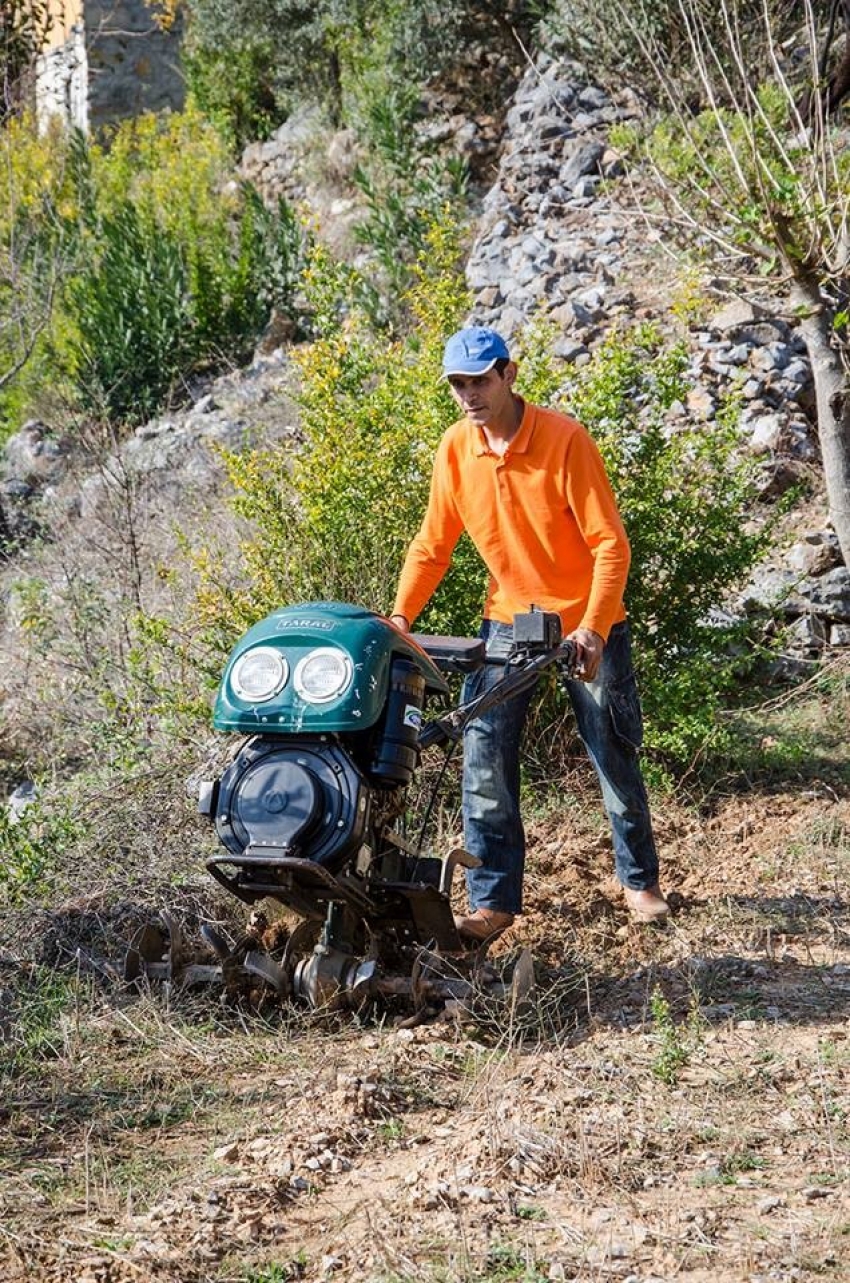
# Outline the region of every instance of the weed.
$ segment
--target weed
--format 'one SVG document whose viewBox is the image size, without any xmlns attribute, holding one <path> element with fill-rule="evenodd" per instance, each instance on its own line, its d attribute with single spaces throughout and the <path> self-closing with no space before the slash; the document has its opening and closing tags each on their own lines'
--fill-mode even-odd
<svg viewBox="0 0 850 1283">
<path fill-rule="evenodd" d="M 3 856 L 0 866 L 0 905 L 8 907 L 39 891 L 60 860 L 65 849 L 81 836 L 82 828 L 67 809 L 59 809 L 51 813 L 38 804 L 31 805 L 17 818 L 11 816 L 5 808 L 0 809 L 0 850 Z"/>
<path fill-rule="evenodd" d="M 519 1204 L 516 1209 L 516 1215 L 518 1219 L 530 1221 L 544 1221 L 548 1219 L 548 1215 L 545 1209 L 536 1205 L 530 1204 Z"/>
<path fill-rule="evenodd" d="M 96 1238 L 92 1240 L 92 1246 L 100 1248 L 110 1252 L 125 1252 L 134 1246 L 135 1239 L 128 1235 L 119 1237 L 115 1236 L 109 1237 Z"/>
<path fill-rule="evenodd" d="M 719 1180 L 721 1184 L 734 1184 L 738 1175 L 751 1171 L 762 1170 L 767 1166 L 763 1157 L 749 1150 L 745 1150 L 734 1152 L 724 1157 L 720 1163 Z"/>
<path fill-rule="evenodd" d="M 238 1275 L 239 1283 L 290 1283 L 303 1278 L 307 1263 L 306 1254 L 302 1249 L 288 1263 L 270 1263 L 256 1269 L 248 1269 Z"/>
<path fill-rule="evenodd" d="M 75 1001 L 77 993 L 76 983 L 48 967 L 34 968 L 27 981 L 18 987 L 15 994 L 13 1037 L 3 1049 L 11 1064 L 19 1072 L 30 1072 L 38 1062 L 59 1057 L 64 1044 L 62 1018 Z"/>
<path fill-rule="evenodd" d="M 676 1024 L 673 1018 L 670 1005 L 659 986 L 653 989 L 650 999 L 650 1008 L 659 1044 L 659 1049 L 652 1063 L 652 1072 L 670 1087 L 678 1082 L 680 1070 L 689 1063 L 693 1051 L 701 1040 L 702 1023 L 696 994 L 692 995 L 687 1022 L 684 1027 Z"/>
<path fill-rule="evenodd" d="M 377 1131 L 380 1138 L 387 1144 L 398 1143 L 403 1139 L 405 1132 L 405 1125 L 403 1120 L 398 1118 L 390 1118 L 379 1124 Z"/>
<path fill-rule="evenodd" d="M 531 1283 L 544 1283 L 548 1275 L 539 1271 L 536 1262 L 528 1260 L 527 1254 L 511 1244 L 497 1245 L 491 1247 L 484 1266 L 479 1274 L 474 1275 L 475 1283 Z"/>
</svg>

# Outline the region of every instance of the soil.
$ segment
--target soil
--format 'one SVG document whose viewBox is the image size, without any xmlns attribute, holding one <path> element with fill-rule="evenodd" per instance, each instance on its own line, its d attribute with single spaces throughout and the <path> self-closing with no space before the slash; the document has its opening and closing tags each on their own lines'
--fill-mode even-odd
<svg viewBox="0 0 850 1283">
<path fill-rule="evenodd" d="M 525 946 L 535 953 L 538 985 L 526 1011 L 455 1015 L 416 1027 L 227 1008 L 208 996 L 154 993 L 126 997 L 97 979 L 81 977 L 54 1018 L 36 1022 L 17 996 L 5 1011 L 16 1058 L 2 1102 L 4 1141 L 0 1166 L 0 1259 L 4 1280 L 276 1283 L 288 1279 L 399 1283 L 403 1280 L 680 1280 L 720 1283 L 850 1278 L 848 1154 L 850 1095 L 850 802 L 845 791 L 808 777 L 806 785 L 729 794 L 698 810 L 668 800 L 655 807 L 658 836 L 674 915 L 665 929 L 631 925 L 612 876 L 606 831 L 591 797 L 580 795 L 530 823 L 526 912 L 494 951 L 505 965 Z"/>
</svg>

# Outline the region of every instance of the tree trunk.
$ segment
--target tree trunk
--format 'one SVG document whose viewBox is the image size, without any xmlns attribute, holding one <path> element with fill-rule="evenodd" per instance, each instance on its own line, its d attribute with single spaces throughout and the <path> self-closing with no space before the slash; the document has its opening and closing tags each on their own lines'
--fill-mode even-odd
<svg viewBox="0 0 850 1283">
<path fill-rule="evenodd" d="M 11 542 L 11 537 L 9 528 L 2 505 L 0 503 L 0 561 L 6 560 L 8 547 Z"/>
<path fill-rule="evenodd" d="M 797 278 L 791 296 L 801 312 L 801 332 L 806 343 L 813 374 L 818 421 L 818 432 L 830 518 L 846 565 L 850 568 L 850 380 L 834 342 L 832 309 L 825 302 L 815 278 Z"/>
</svg>

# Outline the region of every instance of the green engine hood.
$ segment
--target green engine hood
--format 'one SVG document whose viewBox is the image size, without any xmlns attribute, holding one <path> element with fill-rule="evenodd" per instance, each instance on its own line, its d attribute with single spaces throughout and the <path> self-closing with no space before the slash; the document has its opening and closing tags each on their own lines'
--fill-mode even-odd
<svg viewBox="0 0 850 1283">
<path fill-rule="evenodd" d="M 232 651 L 220 685 L 214 709 L 213 722 L 215 729 L 253 734 L 347 732 L 368 728 L 378 721 L 386 702 L 391 662 L 397 655 L 414 663 L 425 679 L 426 691 L 435 695 L 449 692 L 446 681 L 425 652 L 385 618 L 361 607 L 335 602 L 319 602 L 281 608 L 258 623 L 243 636 Z M 309 703 L 297 693 L 295 677 L 299 663 L 318 648 L 341 650 L 352 666 L 351 680 L 336 698 L 320 704 Z M 234 667 L 245 653 L 260 646 L 277 650 L 287 666 L 288 676 L 280 691 L 267 701 L 252 702 L 236 691 L 233 681 Z"/>
</svg>

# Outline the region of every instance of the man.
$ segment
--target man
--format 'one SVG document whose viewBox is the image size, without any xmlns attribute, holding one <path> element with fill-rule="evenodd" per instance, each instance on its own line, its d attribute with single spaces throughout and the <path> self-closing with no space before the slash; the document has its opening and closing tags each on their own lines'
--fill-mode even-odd
<svg viewBox="0 0 850 1283">
<path fill-rule="evenodd" d="M 518 370 L 502 337 L 492 329 L 468 326 L 451 337 L 444 350 L 443 371 L 463 417 L 445 432 L 435 459 L 428 508 L 404 563 L 392 616 L 395 625 L 407 632 L 437 587 L 463 530 L 468 531 L 491 575 L 482 628 L 489 658 L 507 657 L 511 645 L 513 616 L 534 606 L 560 614 L 564 634 L 578 643 L 577 679 L 567 682 L 580 733 L 598 774 L 612 831 L 616 868 L 631 915 L 643 922 L 663 920 L 670 910 L 659 889 L 657 857 L 645 789 L 636 756 L 643 734 L 623 598 L 630 557 L 629 545 L 598 450 L 583 426 L 565 415 L 527 403 L 512 391 Z M 531 698 L 530 690 L 483 714 L 467 727 L 464 739 L 463 810 L 465 845 L 483 864 L 467 873 L 471 912 L 457 919 L 458 930 L 467 940 L 484 941 L 503 933 L 521 910 L 525 841 L 519 805 L 521 733 Z M 468 700 L 500 679 L 500 666 L 489 665 L 468 679 L 463 698 Z"/>
</svg>

